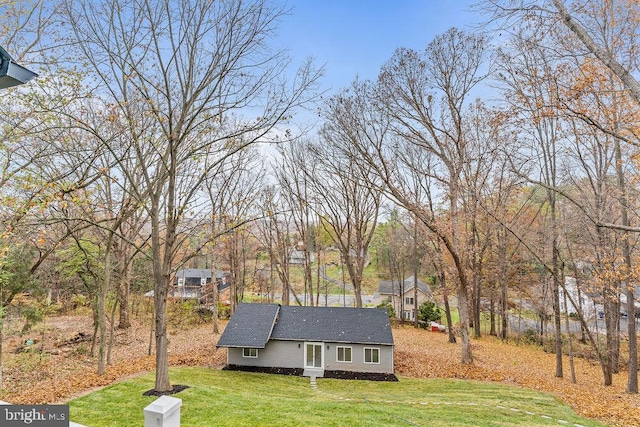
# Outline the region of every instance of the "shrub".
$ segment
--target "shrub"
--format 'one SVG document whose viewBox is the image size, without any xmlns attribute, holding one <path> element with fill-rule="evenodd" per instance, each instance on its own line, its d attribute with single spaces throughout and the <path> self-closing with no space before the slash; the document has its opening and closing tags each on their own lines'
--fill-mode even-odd
<svg viewBox="0 0 640 427">
<path fill-rule="evenodd" d="M 225 305 L 221 303 L 218 303 L 218 318 L 221 319 L 225 320 L 230 318 L 231 314 L 231 310 L 230 306 Z"/>
<path fill-rule="evenodd" d="M 440 310 L 434 302 L 430 301 L 425 301 L 419 306 L 418 317 L 419 322 L 424 322 L 425 325 L 429 322 L 440 322 L 441 320 L 442 314 Z"/>
<path fill-rule="evenodd" d="M 523 331 L 523 341 L 524 341 L 530 344 L 536 344 L 538 341 L 538 335 L 536 330 L 532 328 L 528 328 Z"/>
<path fill-rule="evenodd" d="M 389 318 L 393 320 L 397 317 L 396 316 L 395 310 L 389 299 L 387 299 L 387 300 L 383 302 L 376 306 L 376 308 L 386 308 L 388 313 Z"/>
</svg>

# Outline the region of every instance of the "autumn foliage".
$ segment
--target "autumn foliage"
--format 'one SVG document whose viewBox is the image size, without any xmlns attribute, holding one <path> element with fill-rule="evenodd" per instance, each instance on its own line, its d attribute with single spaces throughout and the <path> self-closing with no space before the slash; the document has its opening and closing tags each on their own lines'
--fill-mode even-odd
<svg viewBox="0 0 640 427">
<path fill-rule="evenodd" d="M 448 344 L 447 335 L 408 327 L 394 328 L 396 375 L 419 378 L 453 378 L 506 383 L 551 393 L 571 405 L 578 414 L 610 424 L 623 426 L 640 425 L 640 410 L 636 396 L 625 393 L 625 373 L 615 376 L 613 386 L 604 388 L 598 365 L 583 359 L 576 359 L 577 384 L 572 384 L 570 379 L 554 378 L 555 356 L 537 347 L 521 344 L 505 343 L 490 336 L 473 340 L 475 365 L 464 365 L 459 362 L 459 344 Z M 30 404 L 62 402 L 136 374 L 154 370 L 154 355 L 147 356 L 149 327 L 134 322 L 132 330 L 119 332 L 112 365 L 108 366 L 106 375 L 99 376 L 95 372 L 95 359 L 78 353 L 84 343 L 73 344 L 70 352 L 49 354 L 30 369 L 22 369 L 15 363 L 22 354 L 15 354 L 15 346 L 6 354 L 5 379 L 5 391 L 0 398 L 16 404 Z M 213 334 L 211 324 L 172 330 L 170 335 L 169 362 L 171 366 L 207 366 L 217 370 L 225 364 L 226 350 L 216 350 L 215 346 L 218 336 Z M 45 349 L 53 349 L 54 339 L 77 329 L 79 324 L 89 325 L 89 320 L 75 317 L 63 317 L 50 320 L 49 343 L 45 343 Z"/>
</svg>

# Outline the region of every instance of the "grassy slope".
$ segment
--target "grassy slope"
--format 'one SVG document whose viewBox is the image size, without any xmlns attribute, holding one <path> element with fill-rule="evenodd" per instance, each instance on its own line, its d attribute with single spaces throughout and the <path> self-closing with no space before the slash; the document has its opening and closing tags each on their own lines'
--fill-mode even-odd
<svg viewBox="0 0 640 427">
<path fill-rule="evenodd" d="M 183 384 L 191 387 L 175 396 L 183 400 L 182 413 L 182 425 L 186 427 L 267 425 L 280 426 L 319 425 L 328 426 L 361 425 L 480 426 L 535 426 L 558 425 L 559 420 L 568 421 L 567 425 L 602 426 L 596 422 L 579 417 L 568 407 L 550 395 L 522 388 L 472 381 L 402 378 L 398 383 L 318 379 L 318 390 L 311 389 L 307 378 L 225 371 L 203 368 L 174 368 L 171 375 L 174 384 Z M 121 382 L 70 402 L 71 419 L 92 427 L 143 425 L 142 409 L 156 398 L 142 396 L 143 392 L 153 387 L 153 372 L 143 376 Z"/>
</svg>

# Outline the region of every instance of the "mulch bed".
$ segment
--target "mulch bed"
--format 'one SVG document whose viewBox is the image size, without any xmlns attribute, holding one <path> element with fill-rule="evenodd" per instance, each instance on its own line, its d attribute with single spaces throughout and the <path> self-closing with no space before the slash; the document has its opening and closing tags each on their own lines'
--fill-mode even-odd
<svg viewBox="0 0 640 427">
<path fill-rule="evenodd" d="M 300 368 L 274 368 L 266 367 L 248 366 L 229 364 L 221 368 L 224 370 L 243 371 L 247 372 L 266 373 L 282 375 L 299 376 L 303 376 L 304 369 Z"/>
<path fill-rule="evenodd" d="M 380 381 L 388 381 L 395 382 L 399 381 L 395 374 L 373 373 L 360 372 L 356 372 L 336 370 L 335 371 L 329 370 L 324 370 L 324 378 L 346 379 L 357 380 Z"/>
<path fill-rule="evenodd" d="M 325 370 L 323 377 L 325 378 L 344 379 L 378 381 L 398 381 L 398 378 L 393 374 L 372 373 L 335 370 Z M 300 368 L 280 368 L 268 367 L 246 366 L 231 364 L 224 366 L 222 370 L 230 370 L 250 372 L 297 376 L 303 376 L 304 369 Z"/>
<path fill-rule="evenodd" d="M 185 385 L 174 385 L 172 389 L 167 391 L 158 391 L 154 389 L 149 390 L 143 393 L 144 396 L 153 396 L 158 397 L 166 395 L 172 395 L 180 392 L 184 390 L 189 388 L 189 386 Z"/>
</svg>

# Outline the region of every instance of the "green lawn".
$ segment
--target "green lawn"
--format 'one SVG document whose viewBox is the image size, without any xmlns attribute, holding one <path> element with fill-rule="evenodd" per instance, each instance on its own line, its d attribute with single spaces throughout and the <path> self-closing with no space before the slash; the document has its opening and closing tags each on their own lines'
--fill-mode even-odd
<svg viewBox="0 0 640 427">
<path fill-rule="evenodd" d="M 191 386 L 175 396 L 183 400 L 181 423 L 182 427 L 237 426 L 350 426 L 549 426 L 561 424 L 571 426 L 603 426 L 596 422 L 579 417 L 568 407 L 550 395 L 520 388 L 488 383 L 452 380 L 401 378 L 398 383 L 318 379 L 318 390 L 311 389 L 308 378 L 227 371 L 203 368 L 174 368 L 171 372 L 172 383 Z M 153 387 L 154 374 L 150 373 L 143 376 L 127 380 L 69 402 L 72 420 L 90 427 L 143 425 L 143 408 L 156 399 L 141 394 Z"/>
</svg>

